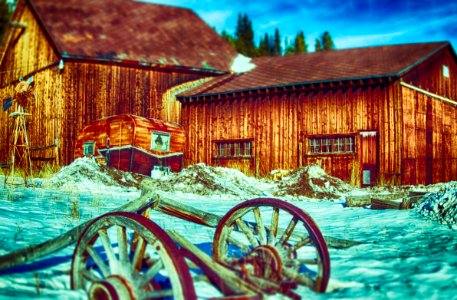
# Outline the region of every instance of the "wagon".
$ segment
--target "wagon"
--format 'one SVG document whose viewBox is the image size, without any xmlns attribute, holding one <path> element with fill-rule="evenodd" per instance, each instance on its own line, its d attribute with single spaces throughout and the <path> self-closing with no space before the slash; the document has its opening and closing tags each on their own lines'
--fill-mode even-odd
<svg viewBox="0 0 457 300">
<path fill-rule="evenodd" d="M 72 289 L 85 289 L 90 299 L 197 299 L 194 282 L 201 280 L 211 284 L 220 291 L 221 299 L 260 299 L 267 295 L 280 294 L 299 300 L 299 289 L 308 288 L 316 292 L 325 292 L 330 274 L 330 261 L 326 242 L 316 223 L 306 212 L 290 203 L 275 198 L 258 198 L 245 201 L 232 208 L 223 216 L 215 215 L 169 199 L 165 199 L 144 188 L 141 197 L 119 208 L 80 225 L 54 239 L 0 257 L 0 271 L 47 255 L 76 242 L 72 258 L 70 279 Z M 178 232 L 162 228 L 149 218 L 152 209 L 187 221 L 214 228 L 215 232 L 209 252 L 199 248 Z"/>
</svg>

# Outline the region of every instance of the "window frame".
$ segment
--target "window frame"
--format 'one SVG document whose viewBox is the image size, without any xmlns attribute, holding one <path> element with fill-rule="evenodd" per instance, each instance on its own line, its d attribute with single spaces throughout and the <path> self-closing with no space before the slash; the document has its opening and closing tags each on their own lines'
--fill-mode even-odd
<svg viewBox="0 0 457 300">
<path fill-rule="evenodd" d="M 249 159 L 253 158 L 252 148 L 253 139 L 230 139 L 226 140 L 215 140 L 211 142 L 214 144 L 215 150 L 215 154 L 214 158 L 219 159 Z"/>
<path fill-rule="evenodd" d="M 86 156 L 94 156 L 95 152 L 95 141 L 85 141 L 83 145 L 83 155 Z M 88 153 L 88 149 L 92 149 L 91 150 L 91 153 Z M 89 147 L 90 145 L 90 148 Z"/>
<path fill-rule="evenodd" d="M 308 147 L 307 151 L 307 155 L 333 155 L 337 154 L 344 155 L 352 154 L 356 153 L 356 134 L 337 134 L 333 135 L 314 135 L 306 137 Z"/>
</svg>

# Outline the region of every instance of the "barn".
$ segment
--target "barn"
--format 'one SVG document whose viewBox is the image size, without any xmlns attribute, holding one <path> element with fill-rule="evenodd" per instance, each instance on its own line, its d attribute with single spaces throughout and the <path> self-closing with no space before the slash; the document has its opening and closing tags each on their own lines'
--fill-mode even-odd
<svg viewBox="0 0 457 300">
<path fill-rule="evenodd" d="M 28 138 L 31 158 L 38 164 L 47 161 L 56 161 L 63 166 L 72 162 L 76 139 L 83 127 L 93 121 L 113 115 L 128 114 L 174 122 L 180 121 L 180 108 L 174 95 L 212 77 L 227 73 L 237 52 L 192 11 L 188 9 L 128 0 L 70 0 L 60 1 L 38 0 L 19 0 L 0 53 L 0 98 L 4 100 L 12 97 L 20 80 L 33 81 L 34 97 L 25 107 Z M 16 111 L 14 105 L 0 113 L 0 162 L 9 161 L 8 152 L 11 146 L 14 120 L 8 116 Z"/>
<path fill-rule="evenodd" d="M 201 162 L 213 165 L 235 167 L 246 173 L 258 176 L 265 176 L 275 169 L 294 169 L 313 163 L 319 164 L 329 173 L 355 185 L 364 186 L 379 184 L 427 184 L 457 179 L 457 61 L 455 51 L 448 42 L 435 42 L 325 51 L 293 56 L 256 58 L 252 62 L 256 67 L 248 72 L 217 77 L 177 96 L 182 105 L 182 124 L 186 131 L 187 146 L 184 156 L 186 165 Z"/>
</svg>

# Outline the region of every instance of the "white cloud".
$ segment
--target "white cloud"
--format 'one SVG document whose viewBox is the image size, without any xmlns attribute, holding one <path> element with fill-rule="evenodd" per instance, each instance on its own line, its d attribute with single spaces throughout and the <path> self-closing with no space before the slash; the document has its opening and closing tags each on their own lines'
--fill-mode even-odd
<svg viewBox="0 0 457 300">
<path fill-rule="evenodd" d="M 229 9 L 225 10 L 212 10 L 198 9 L 196 12 L 203 20 L 211 26 L 215 26 L 219 31 L 226 28 L 227 26 L 227 20 L 232 16 L 233 12 L 233 11 Z"/>
<path fill-rule="evenodd" d="M 403 35 L 407 33 L 407 31 L 397 31 L 399 32 L 394 32 L 383 34 L 371 34 L 352 36 L 346 36 L 334 38 L 334 42 L 338 49 L 357 47 L 372 45 L 381 45 L 388 44 L 395 38 Z"/>
</svg>

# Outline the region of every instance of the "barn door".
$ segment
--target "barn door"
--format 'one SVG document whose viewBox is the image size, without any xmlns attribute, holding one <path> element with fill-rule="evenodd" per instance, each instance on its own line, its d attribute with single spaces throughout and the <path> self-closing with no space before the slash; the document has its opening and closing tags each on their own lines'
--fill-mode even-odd
<svg viewBox="0 0 457 300">
<path fill-rule="evenodd" d="M 362 186 L 371 186 L 375 184 L 378 170 L 377 137 L 377 131 L 364 131 L 360 133 L 360 165 L 362 170 L 361 175 L 361 180 Z"/>
</svg>

